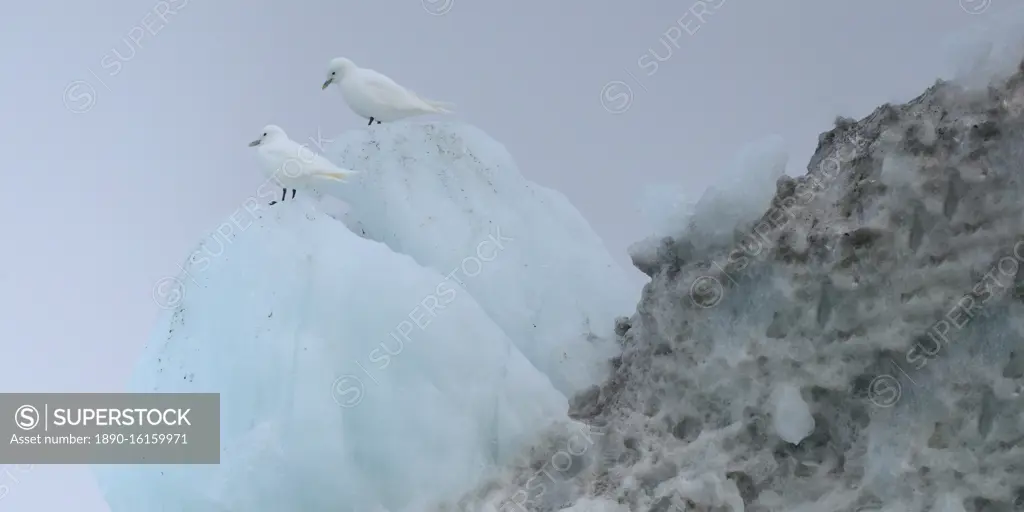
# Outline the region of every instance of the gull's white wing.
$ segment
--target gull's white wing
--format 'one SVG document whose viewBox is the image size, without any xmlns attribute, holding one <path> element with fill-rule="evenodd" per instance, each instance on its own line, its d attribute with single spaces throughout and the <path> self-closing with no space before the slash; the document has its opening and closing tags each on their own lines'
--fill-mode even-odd
<svg viewBox="0 0 1024 512">
<path fill-rule="evenodd" d="M 312 165 L 315 165 L 316 159 L 320 156 L 307 147 L 301 146 L 293 141 L 289 140 L 269 144 L 264 148 L 264 152 L 268 159 L 273 162 L 277 167 L 276 171 L 282 172 L 287 176 L 295 177 L 296 173 L 301 174 L 308 174 Z"/>
<path fill-rule="evenodd" d="M 360 83 L 366 87 L 366 92 L 378 102 L 398 107 L 421 107 L 424 101 L 415 93 L 401 86 L 385 75 L 374 70 L 364 68 L 361 71 Z"/>
<path fill-rule="evenodd" d="M 306 156 L 300 152 L 299 145 L 289 140 L 290 141 L 280 141 L 273 143 L 264 145 L 263 150 L 264 154 L 270 159 L 275 162 L 283 162 L 290 159 L 296 159 L 301 155 Z"/>
<path fill-rule="evenodd" d="M 318 154 L 306 145 L 301 145 L 290 140 L 269 146 L 265 149 L 269 157 L 276 162 L 280 162 L 278 170 L 288 177 L 299 177 L 294 173 L 305 176 L 316 174 L 341 175 L 357 173 L 355 171 L 339 168 L 323 156 Z"/>
<path fill-rule="evenodd" d="M 309 169 L 314 172 L 351 172 L 340 168 L 321 155 L 313 153 L 313 157 L 312 162 L 308 164 Z M 308 156 L 304 155 L 307 159 L 307 163 L 309 160 Z"/>
</svg>

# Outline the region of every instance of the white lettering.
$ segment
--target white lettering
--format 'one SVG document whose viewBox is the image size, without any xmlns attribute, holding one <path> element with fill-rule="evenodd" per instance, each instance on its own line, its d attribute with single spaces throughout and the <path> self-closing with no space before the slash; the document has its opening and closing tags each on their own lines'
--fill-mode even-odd
<svg viewBox="0 0 1024 512">
<path fill-rule="evenodd" d="M 407 321 L 402 320 L 398 325 L 395 330 L 405 338 L 405 341 L 411 341 L 409 335 L 412 331 L 412 324 Z"/>
<path fill-rule="evenodd" d="M 463 272 L 466 276 L 470 277 L 474 277 L 478 275 L 482 272 L 482 262 L 474 257 L 471 256 L 464 259 L 461 266 Z M 477 270 L 475 273 L 471 273 L 467 270 L 466 265 L 467 261 L 475 261 L 477 266 Z"/>
<path fill-rule="evenodd" d="M 485 262 L 489 262 L 495 260 L 499 251 L 495 247 L 493 255 L 489 258 L 484 256 L 482 249 L 485 245 L 489 243 L 489 240 L 486 240 L 478 244 L 476 252 L 479 259 Z"/>
<path fill-rule="evenodd" d="M 683 28 L 692 36 L 696 34 L 700 27 L 700 25 L 697 26 L 696 29 L 691 30 L 691 29 L 688 25 L 691 20 L 684 21 L 684 19 L 687 19 L 688 13 L 677 20 L 677 23 Z"/>
<path fill-rule="evenodd" d="M 413 311 L 409 313 L 409 316 L 421 330 L 425 329 L 429 324 L 431 320 L 427 320 L 423 325 L 421 322 L 425 316 L 421 311 L 419 317 L 413 316 L 419 309 L 418 305 Z"/>
<path fill-rule="evenodd" d="M 559 472 L 563 473 L 572 467 L 572 458 L 569 454 L 562 451 L 558 451 L 552 456 L 551 461 L 553 467 Z M 555 460 L 558 455 L 563 455 L 567 462 L 564 468 L 559 467 Z"/>
<path fill-rule="evenodd" d="M 142 20 L 143 27 L 147 29 L 151 35 L 151 36 L 155 36 L 159 31 L 159 29 L 155 31 L 153 29 L 152 24 L 154 20 L 150 19 L 150 14 L 147 14 Z M 164 28 L 161 24 L 160 29 Z"/>
</svg>

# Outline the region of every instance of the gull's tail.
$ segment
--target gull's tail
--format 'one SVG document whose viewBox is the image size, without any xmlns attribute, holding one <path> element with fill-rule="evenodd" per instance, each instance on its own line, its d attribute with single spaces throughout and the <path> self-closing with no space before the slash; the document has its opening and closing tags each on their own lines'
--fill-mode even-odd
<svg viewBox="0 0 1024 512">
<path fill-rule="evenodd" d="M 412 91 L 407 91 L 412 97 L 414 108 L 418 109 L 425 113 L 433 113 L 448 114 L 453 113 L 454 105 L 450 103 L 433 100 L 425 98 Z"/>
<path fill-rule="evenodd" d="M 445 102 L 438 101 L 427 99 L 423 99 L 424 103 L 425 103 L 436 113 L 441 113 L 448 114 L 452 113 L 455 107 L 453 104 Z"/>
<path fill-rule="evenodd" d="M 408 89 L 403 89 L 407 97 L 410 101 L 411 105 L 415 110 L 419 110 L 424 113 L 432 113 L 449 114 L 453 112 L 455 106 L 450 103 L 428 99 L 420 95 L 416 92 Z"/>
<path fill-rule="evenodd" d="M 348 171 L 332 172 L 323 171 L 319 172 L 311 172 L 309 176 L 336 181 L 344 182 L 354 174 L 359 174 L 359 171 Z"/>
</svg>

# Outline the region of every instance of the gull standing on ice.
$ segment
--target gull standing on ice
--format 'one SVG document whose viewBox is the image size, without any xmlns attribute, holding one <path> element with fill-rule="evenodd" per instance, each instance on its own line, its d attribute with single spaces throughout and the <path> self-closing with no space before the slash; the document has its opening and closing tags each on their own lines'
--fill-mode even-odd
<svg viewBox="0 0 1024 512">
<path fill-rule="evenodd" d="M 292 141 L 282 129 L 275 125 L 267 125 L 263 130 L 261 137 L 249 143 L 249 147 L 257 147 L 264 171 L 270 178 L 278 181 L 284 188 L 281 201 L 285 200 L 288 188 L 292 188 L 292 198 L 294 200 L 297 188 L 303 188 L 312 177 L 337 181 L 344 181 L 352 175 L 360 172 L 338 168 L 322 156 L 317 154 L 307 147 Z M 274 205 L 278 201 L 274 201 L 269 204 Z"/>
<path fill-rule="evenodd" d="M 330 61 L 327 78 L 322 87 L 323 90 L 334 83 L 338 86 L 345 101 L 356 114 L 369 120 L 368 125 L 372 125 L 375 119 L 379 125 L 383 121 L 389 122 L 412 116 L 436 113 L 451 113 L 452 105 L 423 98 L 398 84 L 388 77 L 372 69 L 359 67 L 347 58 L 339 57 Z"/>
</svg>

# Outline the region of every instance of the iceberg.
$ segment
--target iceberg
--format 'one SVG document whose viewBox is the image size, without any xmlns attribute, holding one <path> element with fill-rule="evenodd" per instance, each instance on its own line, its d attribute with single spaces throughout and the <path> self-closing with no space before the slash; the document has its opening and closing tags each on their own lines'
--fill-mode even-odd
<svg viewBox="0 0 1024 512">
<path fill-rule="evenodd" d="M 698 195 L 679 184 L 662 184 L 646 187 L 640 197 L 640 209 L 646 221 L 650 235 L 628 246 L 628 252 L 636 268 L 651 277 L 657 260 L 670 252 L 682 257 L 677 242 L 685 240 L 685 245 L 701 248 L 730 242 L 738 227 L 761 216 L 771 203 L 777 183 L 785 176 L 789 157 L 784 139 L 778 135 L 771 135 L 746 143 L 729 163 L 715 174 L 711 184 Z"/>
<path fill-rule="evenodd" d="M 504 147 L 475 127 L 455 122 L 431 123 L 397 122 L 349 132 L 325 147 L 325 154 L 340 167 L 371 170 L 347 184 L 321 186 L 320 195 L 340 199 L 350 206 L 344 218 L 352 230 L 413 258 L 417 263 L 458 280 L 537 368 L 546 374 L 558 389 L 569 396 L 607 377 L 607 361 L 620 350 L 615 346 L 612 319 L 635 310 L 635 287 L 587 222 L 563 195 L 525 179 Z M 495 242 L 502 245 L 500 252 L 495 251 Z"/>
<path fill-rule="evenodd" d="M 708 188 L 693 207 L 693 215 L 689 221 L 695 234 L 699 234 L 715 239 L 722 236 L 731 236 L 735 228 L 742 223 L 758 218 L 770 205 L 775 192 L 775 184 L 785 173 L 789 157 L 784 139 L 776 134 L 746 144 L 717 178 L 714 184 Z"/>
<path fill-rule="evenodd" d="M 1024 40 L 1014 34 L 1017 64 L 1007 77 L 988 81 L 982 90 L 942 80 L 904 104 L 884 104 L 860 119 L 837 118 L 834 126 L 821 134 L 804 176 L 770 178 L 783 159 L 775 149 L 756 152 L 763 159 L 761 192 L 724 189 L 728 195 L 757 199 L 764 211 L 727 217 L 710 214 L 729 203 L 711 196 L 695 209 L 697 216 L 638 259 L 650 279 L 634 315 L 617 321 L 623 349 L 613 377 L 572 405 L 575 419 L 603 424 L 618 434 L 597 448 L 596 463 L 577 474 L 557 503 L 559 508 L 603 498 L 640 511 L 699 510 L 817 512 L 941 512 L 1024 511 L 1024 321 L 1024 208 L 1021 169 L 1024 162 Z M 706 220 L 721 219 L 722 240 L 709 242 L 715 231 L 701 228 L 701 212 Z"/>
<path fill-rule="evenodd" d="M 815 423 L 808 405 L 803 399 L 799 388 L 791 384 L 787 383 L 779 386 L 775 396 L 775 407 L 773 417 L 773 424 L 776 432 L 780 438 L 791 444 L 796 445 L 813 433 Z"/>
<path fill-rule="evenodd" d="M 735 227 L 758 217 L 770 206 L 774 194 L 776 183 L 785 174 L 789 158 L 784 139 L 778 135 L 770 135 L 750 142 L 743 146 L 727 165 L 715 174 L 711 184 L 699 196 L 679 184 L 662 184 L 646 187 L 640 201 L 641 209 L 654 237 L 702 236 L 714 240 L 732 235 Z"/>
<path fill-rule="evenodd" d="M 561 510 L 560 512 L 628 512 L 628 507 L 612 501 L 604 499 L 597 499 L 583 498 L 572 506 Z"/>
<path fill-rule="evenodd" d="M 646 227 L 652 237 L 661 238 L 678 234 L 679 226 L 684 226 L 689 218 L 693 215 L 693 211 L 696 201 L 692 200 L 692 194 L 687 192 L 687 188 L 677 183 L 663 182 L 648 185 L 644 187 L 637 203 L 637 211 L 645 222 Z"/>
<path fill-rule="evenodd" d="M 305 200 L 247 209 L 251 216 L 224 224 L 191 255 L 176 282 L 181 288 L 160 320 L 128 387 L 133 392 L 219 392 L 221 396 L 221 465 L 98 466 L 98 480 L 113 512 L 182 511 L 310 512 L 423 511 L 468 489 L 491 470 L 502 465 L 547 427 L 566 421 L 567 398 L 528 361 L 486 309 L 452 276 L 431 270 L 380 243 L 359 236 Z M 498 226 L 473 232 L 473 236 L 498 238 Z M 508 251 L 527 251 L 522 247 L 508 246 Z"/>
</svg>

